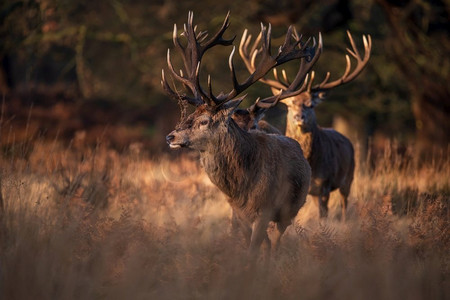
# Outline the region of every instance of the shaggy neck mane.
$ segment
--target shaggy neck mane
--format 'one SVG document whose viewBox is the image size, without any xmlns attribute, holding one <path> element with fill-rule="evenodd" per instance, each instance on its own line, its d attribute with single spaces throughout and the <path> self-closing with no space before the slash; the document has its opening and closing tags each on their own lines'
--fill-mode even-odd
<svg viewBox="0 0 450 300">
<path fill-rule="evenodd" d="M 288 114 L 288 117 L 286 131 L 286 136 L 290 137 L 298 141 L 302 149 L 303 153 L 305 157 L 310 162 L 315 159 L 315 155 L 312 149 L 320 149 L 321 145 L 320 137 L 319 137 L 322 133 L 320 129 L 317 125 L 312 127 L 310 132 L 303 132 L 300 126 L 296 125 L 296 123 L 293 118 L 292 115 Z"/>
<path fill-rule="evenodd" d="M 319 166 L 328 166 L 329 169 L 334 164 L 336 152 L 333 150 L 335 146 L 329 130 L 323 129 L 316 124 L 316 125 L 312 127 L 310 132 L 302 132 L 301 128 L 295 124 L 294 119 L 288 119 L 287 121 L 286 136 L 290 137 L 298 141 L 302 149 L 304 155 L 311 167 L 312 168 L 313 176 L 317 176 L 317 172 L 320 172 L 324 170 Z"/>
<path fill-rule="evenodd" d="M 215 138 L 210 141 L 206 151 L 201 152 L 201 162 L 205 170 L 212 182 L 218 186 L 222 192 L 232 198 L 246 199 L 245 193 L 248 189 L 249 181 L 253 178 L 252 173 L 256 170 L 258 151 L 256 146 L 256 142 L 250 133 L 244 131 L 231 119 L 227 126 L 217 132 Z"/>
</svg>

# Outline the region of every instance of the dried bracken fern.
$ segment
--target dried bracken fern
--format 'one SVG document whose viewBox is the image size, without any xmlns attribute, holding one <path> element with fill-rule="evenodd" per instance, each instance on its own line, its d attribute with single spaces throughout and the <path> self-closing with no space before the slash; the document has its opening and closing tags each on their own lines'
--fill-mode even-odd
<svg viewBox="0 0 450 300">
<path fill-rule="evenodd" d="M 145 153 L 117 153 L 106 148 L 86 149 L 65 148 L 57 143 L 51 145 L 35 142 L 27 161 L 2 156 L 1 190 L 4 203 L 4 210 L 0 222 L 0 298 L 5 299 L 50 298 L 148 298 L 169 299 L 204 298 L 319 299 L 395 299 L 401 297 L 408 299 L 444 299 L 450 274 L 450 218 L 448 180 L 448 168 L 440 166 L 433 172 L 430 166 L 418 168 L 408 165 L 407 169 L 378 170 L 367 172 L 358 171 L 349 202 L 349 213 L 345 224 L 335 219 L 339 204 L 330 208 L 330 219 L 318 222 L 316 205 L 310 202 L 302 209 L 296 222 L 283 238 L 280 247 L 268 263 L 248 264 L 245 239 L 230 234 L 230 210 L 224 196 L 212 185 L 195 160 L 188 156 L 164 157 L 154 160 L 147 158 Z"/>
</svg>

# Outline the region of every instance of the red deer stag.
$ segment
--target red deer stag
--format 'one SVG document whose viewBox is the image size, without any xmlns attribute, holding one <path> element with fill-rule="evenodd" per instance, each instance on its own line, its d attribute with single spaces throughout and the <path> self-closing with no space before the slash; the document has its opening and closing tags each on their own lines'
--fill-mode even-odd
<svg viewBox="0 0 450 300">
<path fill-rule="evenodd" d="M 350 33 L 347 31 L 352 50 L 346 49 L 357 61 L 355 69 L 351 72 L 351 58 L 346 54 L 346 68 L 344 74 L 339 78 L 329 83 L 330 73 L 328 72 L 324 80 L 319 84 L 312 86 L 314 78 L 314 72 L 312 72 L 310 80 L 297 80 L 303 78 L 311 69 L 319 57 L 321 49 L 317 48 L 318 52 L 310 62 L 302 58 L 297 75 L 293 82 L 289 81 L 283 69 L 283 78 L 279 77 L 274 68 L 274 80 L 262 77 L 260 81 L 270 86 L 274 95 L 273 99 L 259 101 L 256 105 L 267 108 L 275 105 L 279 99 L 288 106 L 286 135 L 298 141 L 312 169 L 312 179 L 309 194 L 311 194 L 319 204 L 319 217 L 326 217 L 328 213 L 328 204 L 330 192 L 339 189 L 341 196 L 342 217 L 345 221 L 347 202 L 354 175 L 355 164 L 354 159 L 354 150 L 350 141 L 340 133 L 330 128 L 322 128 L 318 126 L 313 108 L 324 99 L 327 91 L 343 84 L 350 82 L 358 76 L 367 64 L 370 57 L 371 47 L 371 36 L 363 36 L 365 54 L 362 58 Z M 241 39 L 240 54 L 243 59 L 248 70 L 253 73 L 255 58 L 259 53 L 253 48 L 249 52 L 248 47 L 250 43 L 251 37 Z M 292 97 L 279 97 L 291 93 L 298 93 Z M 256 39 L 255 44 L 259 43 L 260 36 Z"/>
<path fill-rule="evenodd" d="M 187 44 L 183 46 L 178 37 L 176 25 L 174 26 L 173 41 L 184 61 L 184 71 L 176 72 L 171 62 L 169 50 L 167 56 L 168 70 L 175 80 L 181 82 L 190 94 L 182 94 L 175 90 L 174 85 L 169 85 L 163 70 L 162 83 L 164 90 L 173 98 L 185 104 L 189 103 L 196 107 L 195 111 L 187 117 L 183 115 L 176 129 L 165 137 L 171 149 L 186 147 L 199 151 L 201 163 L 212 182 L 229 197 L 229 203 L 241 225 L 249 245 L 249 251 L 253 252 L 258 250 L 263 240 L 269 241 L 266 230 L 270 220 L 276 223 L 275 237 L 272 241 L 274 248 L 278 245 L 279 239 L 305 202 L 309 187 L 311 171 L 299 145 L 295 140 L 279 135 L 270 135 L 257 131 L 244 131 L 234 122 L 231 116 L 244 97 L 235 98 L 275 67 L 287 61 L 313 55 L 315 44 L 311 47 L 301 41 L 292 38 L 292 28 L 288 30 L 286 38 L 276 55 L 272 56 L 270 49 L 271 45 L 271 27 L 262 26 L 261 31 L 263 37 L 261 59 L 250 76 L 241 84 L 237 80 L 233 63 L 233 50 L 229 58 L 229 65 L 232 77 L 233 88 L 230 92 L 213 95 L 210 78 L 208 75 L 208 90 L 201 87 L 199 77 L 201 60 L 206 50 L 218 45 L 231 45 L 234 39 L 224 39 L 223 35 L 229 24 L 229 13 L 218 33 L 208 39 L 206 32 L 197 32 L 193 25 L 193 15 L 191 11 L 182 34 L 187 40 Z"/>
</svg>

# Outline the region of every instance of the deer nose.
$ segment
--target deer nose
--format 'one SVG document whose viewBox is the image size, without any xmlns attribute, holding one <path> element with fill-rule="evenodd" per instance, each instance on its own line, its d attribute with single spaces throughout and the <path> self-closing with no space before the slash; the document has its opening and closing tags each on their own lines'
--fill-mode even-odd
<svg viewBox="0 0 450 300">
<path fill-rule="evenodd" d="M 166 142 L 169 144 L 174 140 L 175 136 L 170 134 L 166 136 Z"/>
<path fill-rule="evenodd" d="M 303 118 L 302 115 L 298 114 L 294 116 L 294 120 L 297 122 L 301 123 L 303 122 Z"/>
</svg>

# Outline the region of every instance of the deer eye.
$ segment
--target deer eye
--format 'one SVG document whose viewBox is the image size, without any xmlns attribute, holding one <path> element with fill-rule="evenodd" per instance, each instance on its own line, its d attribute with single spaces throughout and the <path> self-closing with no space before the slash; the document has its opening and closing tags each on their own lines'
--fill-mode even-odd
<svg viewBox="0 0 450 300">
<path fill-rule="evenodd" d="M 209 122 L 209 120 L 205 119 L 206 120 L 201 120 L 200 123 L 201 126 L 207 125 Z"/>
</svg>

